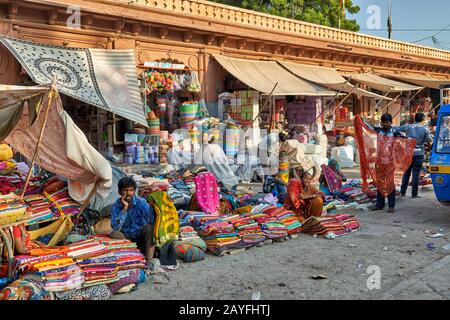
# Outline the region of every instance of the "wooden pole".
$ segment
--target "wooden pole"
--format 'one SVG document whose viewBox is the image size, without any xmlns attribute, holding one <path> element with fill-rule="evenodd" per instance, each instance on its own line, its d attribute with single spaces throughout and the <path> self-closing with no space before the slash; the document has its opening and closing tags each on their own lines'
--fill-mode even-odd
<svg viewBox="0 0 450 320">
<path fill-rule="evenodd" d="M 261 108 L 260 109 L 257 115 L 254 119 L 252 123 L 252 127 L 253 125 L 253 124 L 258 118 L 262 112 L 263 111 L 264 111 L 268 103 L 270 102 L 273 95 L 273 93 L 278 85 L 278 81 L 274 86 L 265 103 L 263 107 Z"/>
<path fill-rule="evenodd" d="M 342 105 L 345 100 L 351 95 L 354 90 L 355 88 L 356 90 L 356 86 L 343 98 L 345 99 L 343 99 L 337 104 L 336 105 L 333 109 L 331 114 L 333 114 L 338 107 Z M 315 122 L 313 123 L 315 123 L 320 116 L 317 118 L 316 118 Z M 328 117 L 327 118 L 328 120 Z"/>
<path fill-rule="evenodd" d="M 370 108 L 370 106 L 368 112 L 368 117 L 370 117 L 373 109 L 374 110 L 378 107 L 377 106 L 385 99 L 380 99 L 380 101 L 372 108 L 374 109 Z M 392 91 L 390 90 L 384 95 L 384 97 L 388 97 L 386 96 Z"/>
<path fill-rule="evenodd" d="M 342 87 L 335 95 L 332 100 L 326 107 L 322 109 L 322 111 L 319 115 L 309 126 L 311 128 L 317 121 L 324 113 L 334 102 L 337 98 L 342 92 Z M 349 82 L 351 79 L 351 77 L 349 77 L 346 82 L 346 84 L 350 84 Z M 355 88 L 355 86 L 354 86 L 351 91 L 352 92 Z"/>
<path fill-rule="evenodd" d="M 409 99 L 408 103 L 410 103 L 415 96 L 417 96 L 417 94 L 418 94 L 423 90 L 426 88 L 423 88 L 419 90 Z M 400 108 L 400 109 L 393 117 L 393 119 L 401 112 L 402 108 Z"/>
<path fill-rule="evenodd" d="M 33 166 L 34 166 L 38 151 L 40 147 L 43 137 L 44 131 L 48 117 L 54 95 L 58 93 L 56 92 L 55 91 L 54 86 L 55 82 L 53 81 L 52 89 L 49 91 L 48 98 L 47 109 L 46 109 L 40 133 L 34 152 L 31 163 L 29 172 L 28 172 L 27 176 L 21 196 L 22 197 L 24 196 L 30 180 L 32 172 Z"/>
<path fill-rule="evenodd" d="M 381 113 L 385 110 L 397 100 L 401 95 L 401 94 L 402 93 L 398 94 L 395 98 L 379 111 L 377 112 L 375 112 L 374 116 L 375 116 Z"/>
</svg>

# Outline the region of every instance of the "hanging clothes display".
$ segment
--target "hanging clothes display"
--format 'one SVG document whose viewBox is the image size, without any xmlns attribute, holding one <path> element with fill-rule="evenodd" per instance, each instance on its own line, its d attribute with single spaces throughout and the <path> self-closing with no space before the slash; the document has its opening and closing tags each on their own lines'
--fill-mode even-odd
<svg viewBox="0 0 450 320">
<path fill-rule="evenodd" d="M 395 189 L 395 182 L 400 182 L 403 174 L 408 168 L 412 160 L 414 148 L 416 140 L 411 138 L 393 137 L 389 137 L 378 134 L 367 126 L 359 115 L 356 115 L 354 121 L 356 143 L 360 154 L 360 167 L 362 180 L 364 189 L 368 189 L 368 178 L 372 178 L 375 185 L 380 193 L 386 197 Z"/>
</svg>

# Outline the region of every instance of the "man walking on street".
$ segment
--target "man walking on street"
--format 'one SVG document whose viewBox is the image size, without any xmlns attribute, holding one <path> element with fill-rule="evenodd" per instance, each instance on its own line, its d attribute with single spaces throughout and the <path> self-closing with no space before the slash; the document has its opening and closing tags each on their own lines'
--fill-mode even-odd
<svg viewBox="0 0 450 320">
<path fill-rule="evenodd" d="M 411 172 L 412 174 L 412 198 L 422 198 L 418 194 L 418 185 L 419 181 L 420 173 L 422 169 L 425 158 L 425 143 L 431 143 L 433 140 L 433 138 L 429 131 L 429 129 L 423 124 L 425 120 L 425 114 L 421 113 L 415 113 L 415 123 L 402 126 L 397 129 L 397 131 L 405 132 L 407 137 L 416 139 L 416 144 L 414 149 L 413 158 L 408 170 L 404 173 L 402 181 L 401 190 L 401 195 L 404 196 L 406 195 L 406 191 L 410 180 Z"/>
</svg>

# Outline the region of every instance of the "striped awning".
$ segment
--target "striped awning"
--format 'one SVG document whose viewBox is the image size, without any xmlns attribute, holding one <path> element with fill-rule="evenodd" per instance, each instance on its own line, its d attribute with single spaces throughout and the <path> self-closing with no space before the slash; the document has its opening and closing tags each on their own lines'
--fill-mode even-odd
<svg viewBox="0 0 450 320">
<path fill-rule="evenodd" d="M 59 92 L 92 105 L 106 110 L 131 120 L 147 126 L 146 116 L 144 110 L 144 105 L 140 93 L 140 88 L 136 70 L 135 55 L 134 50 L 112 50 L 75 48 L 38 44 L 28 41 L 0 36 L 0 40 L 17 59 L 33 80 L 39 84 L 48 85 L 56 77 L 56 86 Z"/>
</svg>

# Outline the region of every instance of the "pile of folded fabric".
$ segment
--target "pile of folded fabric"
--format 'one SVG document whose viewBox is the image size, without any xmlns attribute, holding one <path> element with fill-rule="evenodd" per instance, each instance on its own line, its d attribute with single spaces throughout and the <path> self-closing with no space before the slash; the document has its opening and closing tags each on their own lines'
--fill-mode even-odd
<svg viewBox="0 0 450 320">
<path fill-rule="evenodd" d="M 190 192 L 189 194 L 181 191 L 171 185 L 168 189 L 167 193 L 174 204 L 177 208 L 180 208 L 190 203 L 191 199 Z"/>
<path fill-rule="evenodd" d="M 265 240 L 265 237 L 262 232 L 260 225 L 256 221 L 249 217 L 245 217 L 238 215 L 232 215 L 224 219 L 232 223 L 236 230 L 240 239 L 242 240 L 242 244 L 246 247 L 249 247 L 257 244 Z"/>
<path fill-rule="evenodd" d="M 47 198 L 41 194 L 36 194 L 34 195 L 25 196 L 24 199 L 29 208 L 30 217 L 27 223 L 29 225 L 31 225 L 45 221 L 54 217 L 54 214 L 50 207 L 51 204 Z"/>
<path fill-rule="evenodd" d="M 196 221 L 196 218 L 210 219 L 216 219 L 218 216 L 218 214 L 208 214 L 203 212 L 197 211 L 180 210 L 178 213 L 179 217 L 179 219 L 180 227 L 187 226 L 192 226 L 196 228 L 200 225 L 195 225 L 201 223 L 202 220 L 198 219 Z"/>
<path fill-rule="evenodd" d="M 118 280 L 117 258 L 113 255 L 105 245 L 94 239 L 89 239 L 74 243 L 68 246 L 68 256 L 74 258 L 82 270 L 85 277 L 85 281 L 83 285 L 85 287 L 101 284 L 105 284 L 114 282 Z"/>
<path fill-rule="evenodd" d="M 286 227 L 282 222 L 274 220 L 270 220 L 261 224 L 261 228 L 265 237 L 269 239 L 275 239 L 283 237 L 285 237 L 288 235 L 288 231 Z"/>
<path fill-rule="evenodd" d="M 6 195 L 0 195 L 0 225 L 5 224 L 14 223 L 26 219 L 27 215 L 27 206 L 20 197 L 14 194 L 10 194 Z"/>
<path fill-rule="evenodd" d="M 216 254 L 220 256 L 227 252 L 231 250 L 243 248 L 238 234 L 232 224 L 220 217 L 217 217 L 213 219 L 208 219 L 208 217 L 198 217 L 194 219 L 194 224 L 197 226 L 196 229 L 199 235 L 203 238 L 207 245 L 207 249 Z"/>
<path fill-rule="evenodd" d="M 362 227 L 359 221 L 354 215 L 346 214 L 338 214 L 334 216 L 344 227 L 347 233 L 348 232 L 353 232 L 358 230 Z"/>
<path fill-rule="evenodd" d="M 68 191 L 68 187 L 64 187 L 64 188 L 60 190 L 50 194 L 44 193 L 51 202 L 51 206 L 50 207 L 56 216 L 69 215 L 73 215 L 78 214 L 81 208 L 80 204 L 70 198 Z"/>
<path fill-rule="evenodd" d="M 136 243 L 130 241 L 126 239 L 120 240 L 112 239 L 104 237 L 95 237 L 98 241 L 106 247 L 116 258 L 117 262 L 116 261 L 118 271 L 140 268 L 145 269 L 145 259 L 143 255 L 137 247 Z"/>
<path fill-rule="evenodd" d="M 288 210 L 284 207 L 276 207 L 268 207 L 262 211 L 267 214 L 273 218 L 277 221 L 282 222 L 286 228 L 289 235 L 300 232 L 302 228 L 302 225 L 299 220 L 297 216 L 293 212 Z"/>
<path fill-rule="evenodd" d="M 353 216 L 348 214 L 339 214 L 337 215 L 330 215 L 319 217 L 311 217 L 307 219 L 303 222 L 303 232 L 307 234 L 321 236 L 332 239 L 336 237 L 344 235 L 350 232 L 358 230 L 360 228 L 360 224 L 358 220 Z"/>
<path fill-rule="evenodd" d="M 175 250 L 178 258 L 181 259 L 185 262 L 195 262 L 200 261 L 205 259 L 205 252 L 207 247 L 205 242 L 200 238 L 194 228 L 190 226 L 185 226 L 180 228 L 179 240 L 174 242 Z"/>
<path fill-rule="evenodd" d="M 23 189 L 24 183 L 23 179 L 20 178 L 16 176 L 0 176 L 0 193 L 3 194 L 14 193 L 18 193 Z"/>
<path fill-rule="evenodd" d="M 19 256 L 15 257 L 14 265 L 16 272 L 23 274 L 25 279 L 28 278 L 40 282 L 45 290 L 58 292 L 81 288 L 84 282 L 84 276 L 79 266 L 77 266 L 73 258 L 67 256 L 67 250 L 63 246 L 62 248 L 37 249 L 31 251 L 29 256 Z"/>
</svg>

